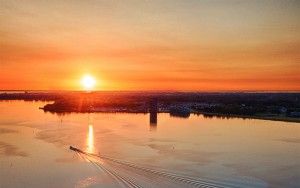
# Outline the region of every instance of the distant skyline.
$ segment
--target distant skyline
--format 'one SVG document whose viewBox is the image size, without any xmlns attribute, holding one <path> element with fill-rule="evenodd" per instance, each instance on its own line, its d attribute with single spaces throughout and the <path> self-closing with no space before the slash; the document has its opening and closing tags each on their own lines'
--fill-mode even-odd
<svg viewBox="0 0 300 188">
<path fill-rule="evenodd" d="M 89 74 L 96 78 L 97 82 L 95 90 L 176 90 L 184 91 L 261 90 L 300 90 L 300 1 L 278 0 L 254 0 L 244 1 L 230 0 L 226 1 L 208 0 L 151 0 L 104 1 L 89 0 L 85 1 L 33 0 L 26 1 L 6 0 L 0 0 L 0 90 L 81 90 L 80 80 L 84 74 Z"/>
</svg>

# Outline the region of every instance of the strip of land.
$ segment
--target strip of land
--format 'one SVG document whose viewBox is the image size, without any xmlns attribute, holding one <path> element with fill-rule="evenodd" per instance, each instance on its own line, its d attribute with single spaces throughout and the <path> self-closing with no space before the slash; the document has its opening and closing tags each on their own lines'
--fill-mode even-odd
<svg viewBox="0 0 300 188">
<path fill-rule="evenodd" d="M 38 101 L 49 101 L 49 103 L 40 108 L 46 112 L 57 113 L 70 113 L 75 112 L 79 113 L 106 112 L 146 113 L 170 113 L 170 115 L 186 118 L 192 113 L 202 114 L 206 117 L 213 117 L 215 116 L 225 118 L 237 117 L 242 118 L 248 118 L 295 122 L 300 122 L 300 93 L 271 93 L 243 92 L 221 93 L 181 92 L 91 92 L 40 92 L 28 91 L 26 92 L 4 92 L 0 93 L 0 100 L 15 100 Z"/>
</svg>

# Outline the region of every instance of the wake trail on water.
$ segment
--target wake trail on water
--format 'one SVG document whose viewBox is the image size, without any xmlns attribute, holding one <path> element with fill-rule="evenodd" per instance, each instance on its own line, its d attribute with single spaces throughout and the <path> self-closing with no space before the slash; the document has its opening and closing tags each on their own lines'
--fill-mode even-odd
<svg viewBox="0 0 300 188">
<path fill-rule="evenodd" d="M 74 147 L 70 146 L 70 149 L 77 153 L 78 156 L 88 162 L 89 162 L 98 169 L 105 173 L 117 182 L 118 185 L 122 187 L 136 188 L 149 187 L 186 187 L 209 188 L 232 188 L 245 187 L 252 186 L 239 182 L 238 185 L 229 184 L 222 182 L 211 180 L 206 180 L 201 178 L 191 177 L 172 172 L 167 171 L 155 168 L 151 168 L 130 162 L 117 159 L 113 158 L 103 155 L 90 153 L 86 152 Z"/>
</svg>

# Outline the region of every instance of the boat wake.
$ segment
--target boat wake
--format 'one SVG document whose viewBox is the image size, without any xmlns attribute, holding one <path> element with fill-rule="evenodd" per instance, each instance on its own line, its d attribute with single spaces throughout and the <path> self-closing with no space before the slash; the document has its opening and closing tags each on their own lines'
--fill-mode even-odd
<svg viewBox="0 0 300 188">
<path fill-rule="evenodd" d="M 78 156 L 94 165 L 95 167 L 105 173 L 113 179 L 115 180 L 119 187 L 140 188 L 145 187 L 186 187 L 209 188 L 229 188 L 252 187 L 261 187 L 259 186 L 251 185 L 238 183 L 238 185 L 230 183 L 218 182 L 218 181 L 202 179 L 203 178 L 193 177 L 187 176 L 176 173 L 170 172 L 155 168 L 151 168 L 126 161 L 121 160 L 109 157 L 104 155 L 100 155 L 86 152 L 74 147 L 70 146 L 69 148 L 78 154 Z"/>
</svg>

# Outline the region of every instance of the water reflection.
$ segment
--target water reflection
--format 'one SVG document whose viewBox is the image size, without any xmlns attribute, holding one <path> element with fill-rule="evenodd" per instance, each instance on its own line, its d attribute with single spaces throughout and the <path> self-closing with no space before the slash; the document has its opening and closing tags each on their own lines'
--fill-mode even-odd
<svg viewBox="0 0 300 188">
<path fill-rule="evenodd" d="M 94 144 L 94 136 L 93 125 L 90 124 L 89 126 L 87 140 L 87 152 L 94 153 L 95 149 Z"/>
<path fill-rule="evenodd" d="M 254 120 L 231 119 L 205 118 L 201 115 L 192 115 L 187 119 L 181 119 L 170 117 L 168 113 L 157 114 L 157 121 L 159 128 L 155 134 L 149 134 L 149 128 L 157 126 L 150 123 L 150 114 L 107 113 L 98 113 L 90 114 L 74 113 L 64 116 L 62 129 L 53 124 L 59 124 L 60 119 L 50 113 L 45 114 L 37 108 L 44 103 L 29 103 L 22 101 L 14 101 L 9 103 L 0 101 L 0 124 L 2 131 L 0 135 L 0 153 L 11 149 L 7 144 L 17 147 L 14 154 L 0 156 L 0 187 L 35 187 L 46 187 L 74 187 L 75 181 L 84 180 L 96 174 L 104 185 L 98 187 L 113 187 L 105 176 L 91 169 L 90 164 L 85 165 L 81 162 L 74 162 L 74 153 L 66 149 L 69 145 L 80 146 L 84 150 L 98 152 L 127 161 L 132 161 L 147 166 L 151 161 L 151 166 L 155 166 L 175 172 L 196 176 L 203 175 L 208 178 L 226 180 L 230 179 L 230 182 L 239 182 L 235 187 L 252 186 L 245 178 L 250 177 L 250 182 L 258 182 L 265 181 L 271 187 L 300 187 L 295 175 L 299 174 L 299 154 L 300 126 L 296 123 Z M 30 156 L 37 159 L 40 163 L 31 163 Z M 43 177 L 50 177 L 55 181 L 49 185 L 47 179 Z M 22 151 L 26 151 L 29 157 L 22 157 Z M 32 134 L 32 130 L 38 130 L 39 134 Z M 61 158 L 65 159 L 64 163 L 57 163 Z M 8 130 L 18 131 L 17 135 Z M 34 165 L 34 168 L 28 168 L 28 165 Z M 45 166 L 51 166 L 51 168 L 45 170 Z M 40 147 L 31 147 L 35 145 L 40 145 Z M 269 186 L 265 184 L 259 187 Z M 27 172 L 22 174 L 17 172 Z M 63 181 L 67 179 L 71 181 Z"/>
<path fill-rule="evenodd" d="M 157 127 L 157 113 L 155 112 L 151 112 L 149 116 L 150 116 L 150 131 L 155 131 Z"/>
<path fill-rule="evenodd" d="M 158 103 L 157 99 L 152 99 L 150 102 L 149 106 L 150 118 L 150 131 L 155 131 L 157 127 L 157 119 L 158 107 Z"/>
</svg>

